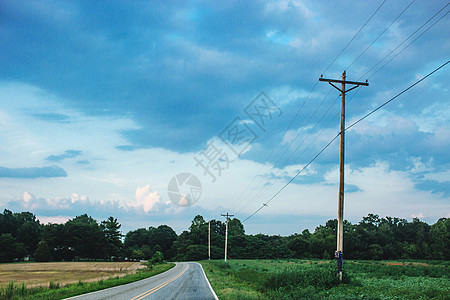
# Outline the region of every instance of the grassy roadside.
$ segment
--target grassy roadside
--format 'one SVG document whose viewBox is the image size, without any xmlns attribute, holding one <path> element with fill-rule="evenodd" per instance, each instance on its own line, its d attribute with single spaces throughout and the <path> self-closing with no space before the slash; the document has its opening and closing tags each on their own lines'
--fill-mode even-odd
<svg viewBox="0 0 450 300">
<path fill-rule="evenodd" d="M 79 283 L 69 284 L 62 286 L 57 282 L 50 281 L 49 285 L 44 287 L 37 287 L 27 288 L 24 282 L 18 285 L 11 282 L 4 288 L 0 288 L 0 299 L 61 299 L 100 290 L 129 283 L 150 277 L 164 272 L 174 267 L 176 265 L 172 263 L 163 263 L 165 264 L 155 265 L 152 269 L 147 268 L 138 270 L 135 274 L 132 274 L 121 277 L 117 276 L 113 278 L 91 282 L 85 282 L 80 280 Z"/>
<path fill-rule="evenodd" d="M 212 286 L 220 299 L 320 299 L 324 298 L 335 299 L 450 299 L 450 263 L 445 261 L 437 262 L 400 262 L 384 261 L 380 262 L 370 261 L 345 261 L 345 268 L 346 276 L 344 285 L 336 282 L 334 270 L 336 262 L 323 260 L 229 260 L 227 266 L 221 261 L 200 261 Z"/>
</svg>

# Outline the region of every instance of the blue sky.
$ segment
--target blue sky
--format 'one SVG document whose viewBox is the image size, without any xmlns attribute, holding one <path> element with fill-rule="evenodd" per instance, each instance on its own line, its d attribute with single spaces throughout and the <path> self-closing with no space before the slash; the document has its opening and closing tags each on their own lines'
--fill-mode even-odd
<svg viewBox="0 0 450 300">
<path fill-rule="evenodd" d="M 442 1 L 415 1 L 396 21 L 395 19 L 412 1 L 387 1 L 335 61 L 336 57 L 380 5 L 381 1 L 232 1 L 225 2 L 208 1 L 5 1 L 0 2 L 0 198 L 0 207 L 18 211 L 30 210 L 44 222 L 62 222 L 84 212 L 101 221 L 111 215 L 118 218 L 124 230 L 167 224 L 179 233 L 188 228 L 194 215 L 201 214 L 207 219 L 221 219 L 220 214 L 228 212 L 243 220 L 266 202 L 339 132 L 339 93 L 324 82 L 317 83 L 319 76 L 338 79 L 345 69 L 349 80 L 369 80 L 369 86 L 347 93 L 347 125 L 353 122 L 447 61 L 450 51 L 448 6 Z M 450 108 L 448 84 L 450 68 L 446 66 L 399 98 L 349 130 L 346 135 L 346 179 L 345 218 L 355 223 L 369 213 L 435 222 L 439 217 L 450 217 Z M 337 206 L 339 144 L 337 139 L 331 146 L 260 212 L 244 224 L 248 233 L 289 234 L 311 229 L 336 216 Z M 201 198 L 191 207 L 180 207 L 170 201 L 167 192 L 169 182 L 175 175 L 185 172 L 196 175 L 202 185 Z M 209 169 L 214 178 L 201 167 L 195 158 L 204 162 L 213 145 L 217 151 L 216 168 Z M 232 128 L 245 129 L 247 136 L 241 140 L 226 143 Z M 251 113 L 262 103 L 271 104 L 264 118 Z M 442 8 L 441 12 L 409 39 L 404 41 Z"/>
</svg>

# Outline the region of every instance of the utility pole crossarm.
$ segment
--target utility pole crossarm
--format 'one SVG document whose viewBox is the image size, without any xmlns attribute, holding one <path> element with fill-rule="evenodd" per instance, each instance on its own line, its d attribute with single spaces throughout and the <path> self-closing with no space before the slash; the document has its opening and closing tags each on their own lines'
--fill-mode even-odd
<svg viewBox="0 0 450 300">
<path fill-rule="evenodd" d="M 368 86 L 369 85 L 366 79 L 366 82 L 358 82 L 342 80 L 330 79 L 328 79 L 321 77 L 320 76 L 319 81 L 322 81 L 332 83 L 340 83 L 358 85 Z"/>
<path fill-rule="evenodd" d="M 358 82 L 343 80 L 332 79 L 328 79 L 324 78 L 321 76 L 319 79 L 319 81 L 327 82 L 332 86 L 338 90 L 343 94 L 344 94 L 362 85 L 363 86 L 367 86 L 369 85 L 366 79 L 366 82 Z M 332 83 L 339 83 L 345 87 L 345 84 L 347 84 L 356 85 L 347 90 L 339 88 L 335 85 Z"/>
</svg>

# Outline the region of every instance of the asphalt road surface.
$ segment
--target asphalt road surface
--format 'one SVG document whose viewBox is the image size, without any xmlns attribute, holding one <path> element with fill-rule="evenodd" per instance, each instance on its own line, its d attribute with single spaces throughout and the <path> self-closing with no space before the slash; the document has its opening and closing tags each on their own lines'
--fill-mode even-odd
<svg viewBox="0 0 450 300">
<path fill-rule="evenodd" d="M 218 299 L 210 285 L 200 264 L 193 262 L 187 263 L 177 263 L 175 267 L 163 273 L 132 283 L 103 290 L 91 293 L 73 297 L 67 299 L 81 299 L 85 300 L 112 299 L 122 300 L 123 299 L 131 300 L 152 299 Z"/>
</svg>

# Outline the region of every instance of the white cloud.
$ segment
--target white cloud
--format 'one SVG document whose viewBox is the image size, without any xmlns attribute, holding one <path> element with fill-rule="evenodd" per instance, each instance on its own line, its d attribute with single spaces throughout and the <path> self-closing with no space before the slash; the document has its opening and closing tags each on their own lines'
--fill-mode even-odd
<svg viewBox="0 0 450 300">
<path fill-rule="evenodd" d="M 310 93 L 301 89 L 294 88 L 290 86 L 282 86 L 277 88 L 273 89 L 268 92 L 269 97 L 277 104 L 282 106 L 287 104 L 293 102 L 303 103 Z M 311 94 L 309 98 L 317 98 L 318 94 Z"/>
<path fill-rule="evenodd" d="M 353 170 L 347 165 L 345 179 L 346 184 L 356 185 L 360 190 L 354 193 L 346 194 L 346 212 L 351 216 L 362 216 L 368 213 L 376 213 L 383 216 L 387 215 L 408 218 L 412 215 L 420 211 L 425 215 L 431 217 L 441 217 L 442 213 L 450 210 L 449 199 L 437 194 L 434 194 L 428 191 L 423 191 L 416 188 L 414 180 L 408 171 L 403 171 L 391 170 L 387 162 L 378 161 L 375 165 Z M 338 169 L 336 168 L 325 176 L 327 182 L 336 184 L 338 180 Z"/>
<path fill-rule="evenodd" d="M 23 200 L 25 203 L 29 203 L 35 198 L 34 195 L 31 194 L 27 192 L 25 192 L 24 191 Z"/>
<path fill-rule="evenodd" d="M 139 187 L 136 189 L 135 200 L 136 201 L 132 201 L 128 202 L 128 205 L 135 208 L 142 209 L 146 213 L 150 211 L 154 210 L 158 211 L 160 207 L 163 203 L 157 191 L 152 191 L 150 187 L 150 185 L 147 185 L 143 187 Z"/>
<path fill-rule="evenodd" d="M 412 173 L 416 173 L 431 172 L 435 170 L 431 167 L 432 163 L 432 159 L 431 159 L 427 162 L 423 162 L 421 158 L 419 157 L 414 157 L 410 159 L 413 163 L 413 168 L 409 171 Z"/>
<path fill-rule="evenodd" d="M 425 215 L 423 213 L 419 213 L 417 214 L 412 214 L 411 217 L 421 219 L 425 218 Z"/>
<path fill-rule="evenodd" d="M 284 1 L 280 1 L 268 2 L 266 6 L 266 13 L 272 14 L 275 13 L 275 14 L 284 13 L 287 11 L 294 10 L 299 14 L 298 18 L 307 18 L 309 19 L 314 17 L 315 15 L 302 1 L 282 0 Z"/>
<path fill-rule="evenodd" d="M 40 222 L 42 224 L 46 224 L 50 223 L 55 224 L 62 224 L 66 223 L 69 219 L 73 218 L 73 216 L 69 217 L 70 216 L 37 216 L 37 218 Z"/>
<path fill-rule="evenodd" d="M 430 173 L 428 173 L 423 176 L 426 178 L 424 179 L 437 181 L 441 183 L 446 182 L 450 182 L 450 170 L 446 170 L 446 171 Z"/>
</svg>

